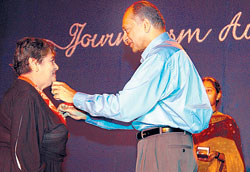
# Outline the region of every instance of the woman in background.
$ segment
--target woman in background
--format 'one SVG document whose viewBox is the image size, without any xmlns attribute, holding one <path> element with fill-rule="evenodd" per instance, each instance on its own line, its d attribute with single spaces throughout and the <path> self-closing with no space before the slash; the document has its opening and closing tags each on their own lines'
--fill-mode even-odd
<svg viewBox="0 0 250 172">
<path fill-rule="evenodd" d="M 218 111 L 217 106 L 221 98 L 222 94 L 220 85 L 217 80 L 211 77 L 206 77 L 202 79 L 204 85 L 213 110 L 213 114 L 210 120 L 209 127 L 201 132 L 197 134 L 193 134 L 193 137 L 195 148 L 202 147 L 209 148 L 210 152 L 207 157 L 198 157 L 198 166 L 199 172 L 222 172 L 220 171 L 227 172 L 244 172 L 245 170 L 244 162 L 241 144 L 240 133 L 239 129 L 234 119 L 230 116 L 222 113 Z"/>
<path fill-rule="evenodd" d="M 2 101 L 0 108 L 0 171 L 7 172 L 15 172 L 19 171 L 32 172 L 38 172 L 42 171 L 51 172 L 58 172 L 62 171 L 61 166 L 63 159 L 66 154 L 66 144 L 68 137 L 68 132 L 65 124 L 65 120 L 60 114 L 48 97 L 44 94 L 43 89 L 51 85 L 56 79 L 56 72 L 59 68 L 55 62 L 55 53 L 54 46 L 45 40 L 37 38 L 24 38 L 17 42 L 13 63 L 13 67 L 18 76 L 11 88 L 6 92 Z"/>
</svg>

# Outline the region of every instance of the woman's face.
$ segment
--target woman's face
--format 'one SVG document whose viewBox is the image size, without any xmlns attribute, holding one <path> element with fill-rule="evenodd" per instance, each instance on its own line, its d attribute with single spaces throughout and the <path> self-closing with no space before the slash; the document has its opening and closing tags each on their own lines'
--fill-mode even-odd
<svg viewBox="0 0 250 172">
<path fill-rule="evenodd" d="M 43 58 L 41 63 L 38 64 L 39 69 L 38 74 L 39 79 L 40 79 L 38 87 L 41 89 L 43 89 L 51 85 L 52 83 L 52 82 L 56 81 L 56 72 L 59 68 L 57 64 L 55 62 L 55 56 L 50 50 L 49 53 Z"/>
<path fill-rule="evenodd" d="M 216 109 L 216 100 L 219 100 L 220 96 L 218 95 L 214 86 L 212 82 L 210 81 L 203 81 L 204 86 L 209 99 L 211 105 L 214 112 Z"/>
</svg>

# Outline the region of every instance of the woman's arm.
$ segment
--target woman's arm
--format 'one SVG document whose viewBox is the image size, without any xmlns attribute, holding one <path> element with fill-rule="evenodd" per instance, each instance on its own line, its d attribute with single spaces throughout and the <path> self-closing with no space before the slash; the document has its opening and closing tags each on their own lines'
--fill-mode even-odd
<svg viewBox="0 0 250 172">
<path fill-rule="evenodd" d="M 14 102 L 12 118 L 11 139 L 11 152 L 13 160 L 15 165 L 19 170 L 26 171 L 41 171 L 45 168 L 45 164 L 41 164 L 40 150 L 40 146 L 42 142 L 43 134 L 43 124 L 41 112 L 39 110 L 39 104 L 35 102 L 37 99 L 29 94 L 25 93 L 25 94 L 19 96 L 18 100 L 15 100 Z"/>
</svg>

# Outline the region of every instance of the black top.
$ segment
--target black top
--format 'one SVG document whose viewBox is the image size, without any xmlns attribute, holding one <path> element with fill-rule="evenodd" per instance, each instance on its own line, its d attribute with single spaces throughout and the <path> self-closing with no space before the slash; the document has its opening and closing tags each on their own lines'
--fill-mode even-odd
<svg viewBox="0 0 250 172">
<path fill-rule="evenodd" d="M 63 159 L 66 155 L 66 144 L 68 137 L 68 132 L 66 127 L 60 120 L 51 110 L 34 87 L 25 81 L 17 79 L 9 90 L 5 94 L 0 107 L 0 165 L 1 171 L 9 172 L 24 171 L 32 172 L 35 171 L 60 172 Z"/>
</svg>

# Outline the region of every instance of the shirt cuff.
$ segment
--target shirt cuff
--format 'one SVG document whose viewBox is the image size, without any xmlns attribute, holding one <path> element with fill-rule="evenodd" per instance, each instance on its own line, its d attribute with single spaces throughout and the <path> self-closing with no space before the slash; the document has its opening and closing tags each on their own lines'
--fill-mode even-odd
<svg viewBox="0 0 250 172">
<path fill-rule="evenodd" d="M 74 95 L 73 100 L 73 104 L 78 108 L 82 110 L 86 110 L 84 109 L 85 105 L 84 107 L 86 101 L 88 97 L 88 94 L 83 93 L 79 92 L 78 92 Z"/>
</svg>

